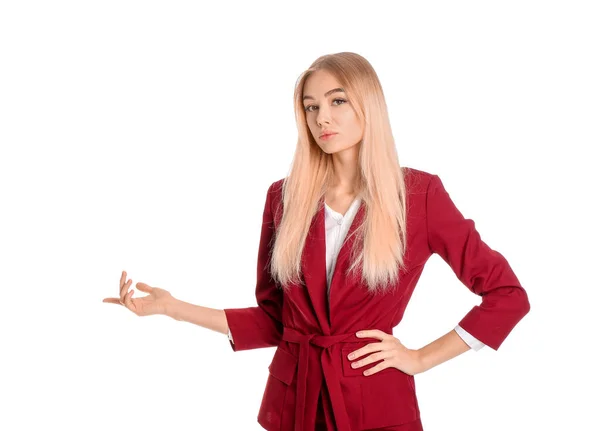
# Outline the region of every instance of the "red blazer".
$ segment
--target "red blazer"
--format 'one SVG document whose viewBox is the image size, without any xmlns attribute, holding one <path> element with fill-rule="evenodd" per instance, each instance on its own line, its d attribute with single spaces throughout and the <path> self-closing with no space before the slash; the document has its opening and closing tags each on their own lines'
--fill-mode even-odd
<svg viewBox="0 0 600 431">
<path fill-rule="evenodd" d="M 265 390 L 257 420 L 266 430 L 314 431 L 319 392 L 330 401 L 337 430 L 344 431 L 370 429 L 403 424 L 420 418 L 413 377 L 395 368 L 388 368 L 369 376 L 362 375 L 365 368 L 351 369 L 348 353 L 377 340 L 356 337 L 355 332 L 362 329 L 378 329 L 392 335 L 392 330 L 402 319 L 405 309 L 426 262 L 433 253 L 439 254 L 450 266 L 458 278 L 473 292 L 483 298 L 481 304 L 472 308 L 459 323 L 467 331 L 488 346 L 496 350 L 530 308 L 527 295 L 505 258 L 483 242 L 472 220 L 465 219 L 453 203 L 439 177 L 419 170 L 404 167 L 407 190 L 407 270 L 401 272 L 397 287 L 384 295 L 370 295 L 358 276 L 346 278 L 344 274 L 350 263 L 349 254 L 355 237 L 351 235 L 363 218 L 366 208 L 363 201 L 351 225 L 347 238 L 339 253 L 331 282 L 329 304 L 327 299 L 324 213 L 323 198 L 314 217 L 306 242 L 301 265 L 304 282 L 291 287 L 285 295 L 272 279 L 267 265 L 273 233 L 280 223 L 283 179 L 275 182 L 268 188 L 258 254 L 256 294 L 258 307 L 224 309 L 234 343 L 230 345 L 234 351 L 277 346 L 269 371 Z"/>
</svg>

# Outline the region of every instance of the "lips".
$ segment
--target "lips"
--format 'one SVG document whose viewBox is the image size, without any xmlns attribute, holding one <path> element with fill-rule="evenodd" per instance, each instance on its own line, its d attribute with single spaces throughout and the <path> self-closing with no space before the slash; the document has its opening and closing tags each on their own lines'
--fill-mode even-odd
<svg viewBox="0 0 600 431">
<path fill-rule="evenodd" d="M 338 133 L 332 132 L 327 132 L 325 133 L 321 135 L 320 134 L 320 138 L 325 138 L 329 136 L 331 136 L 336 134 Z"/>
</svg>

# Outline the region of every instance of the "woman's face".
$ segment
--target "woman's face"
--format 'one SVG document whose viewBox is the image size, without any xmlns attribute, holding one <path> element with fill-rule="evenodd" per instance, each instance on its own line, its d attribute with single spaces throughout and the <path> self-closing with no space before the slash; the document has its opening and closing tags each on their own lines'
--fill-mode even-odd
<svg viewBox="0 0 600 431">
<path fill-rule="evenodd" d="M 303 102 L 306 115 L 306 120 L 314 140 L 325 153 L 332 154 L 351 148 L 360 142 L 363 136 L 364 124 L 359 119 L 352 108 L 341 86 L 334 76 L 324 70 L 319 70 L 311 74 L 304 83 Z M 322 135 L 332 133 L 329 137 Z"/>
</svg>

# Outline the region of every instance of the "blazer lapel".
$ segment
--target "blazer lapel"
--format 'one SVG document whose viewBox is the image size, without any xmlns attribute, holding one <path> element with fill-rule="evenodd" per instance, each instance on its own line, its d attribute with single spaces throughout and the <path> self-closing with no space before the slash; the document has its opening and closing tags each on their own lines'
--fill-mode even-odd
<svg viewBox="0 0 600 431">
<path fill-rule="evenodd" d="M 337 305 L 345 296 L 353 292 L 343 291 L 346 286 L 353 285 L 353 283 L 347 283 L 346 277 L 345 273 L 350 264 L 349 259 L 352 248 L 357 239 L 355 232 L 363 219 L 366 207 L 364 200 L 361 200 L 360 205 L 357 211 L 341 246 L 332 275 L 328 301 L 329 309 L 328 313 L 330 318 L 330 326 L 332 322 L 331 316 Z"/>
<path fill-rule="evenodd" d="M 312 221 L 305 243 L 302 261 L 302 271 L 308 294 L 316 315 L 323 334 L 330 335 L 330 328 L 328 315 L 327 296 L 326 261 L 324 215 L 324 197 L 321 197 L 318 203 L 318 209 Z"/>
<path fill-rule="evenodd" d="M 302 270 L 308 294 L 322 331 L 326 336 L 331 334 L 331 320 L 330 312 L 336 301 L 336 285 L 340 283 L 343 272 L 347 266 L 346 262 L 355 239 L 352 235 L 364 217 L 365 205 L 362 200 L 359 208 L 352 222 L 345 240 L 339 252 L 332 277 L 328 301 L 326 270 L 326 249 L 324 197 L 321 197 L 318 203 L 318 207 L 307 236 L 302 261 Z"/>
</svg>

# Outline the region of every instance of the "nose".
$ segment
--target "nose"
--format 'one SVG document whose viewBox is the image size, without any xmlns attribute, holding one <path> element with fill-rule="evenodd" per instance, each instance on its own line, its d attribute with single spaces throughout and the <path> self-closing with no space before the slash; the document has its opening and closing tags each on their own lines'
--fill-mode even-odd
<svg viewBox="0 0 600 431">
<path fill-rule="evenodd" d="M 331 120 L 330 116 L 330 112 L 326 109 L 321 109 L 320 107 L 318 115 L 316 119 L 317 123 L 320 127 L 324 124 L 330 124 Z"/>
</svg>

